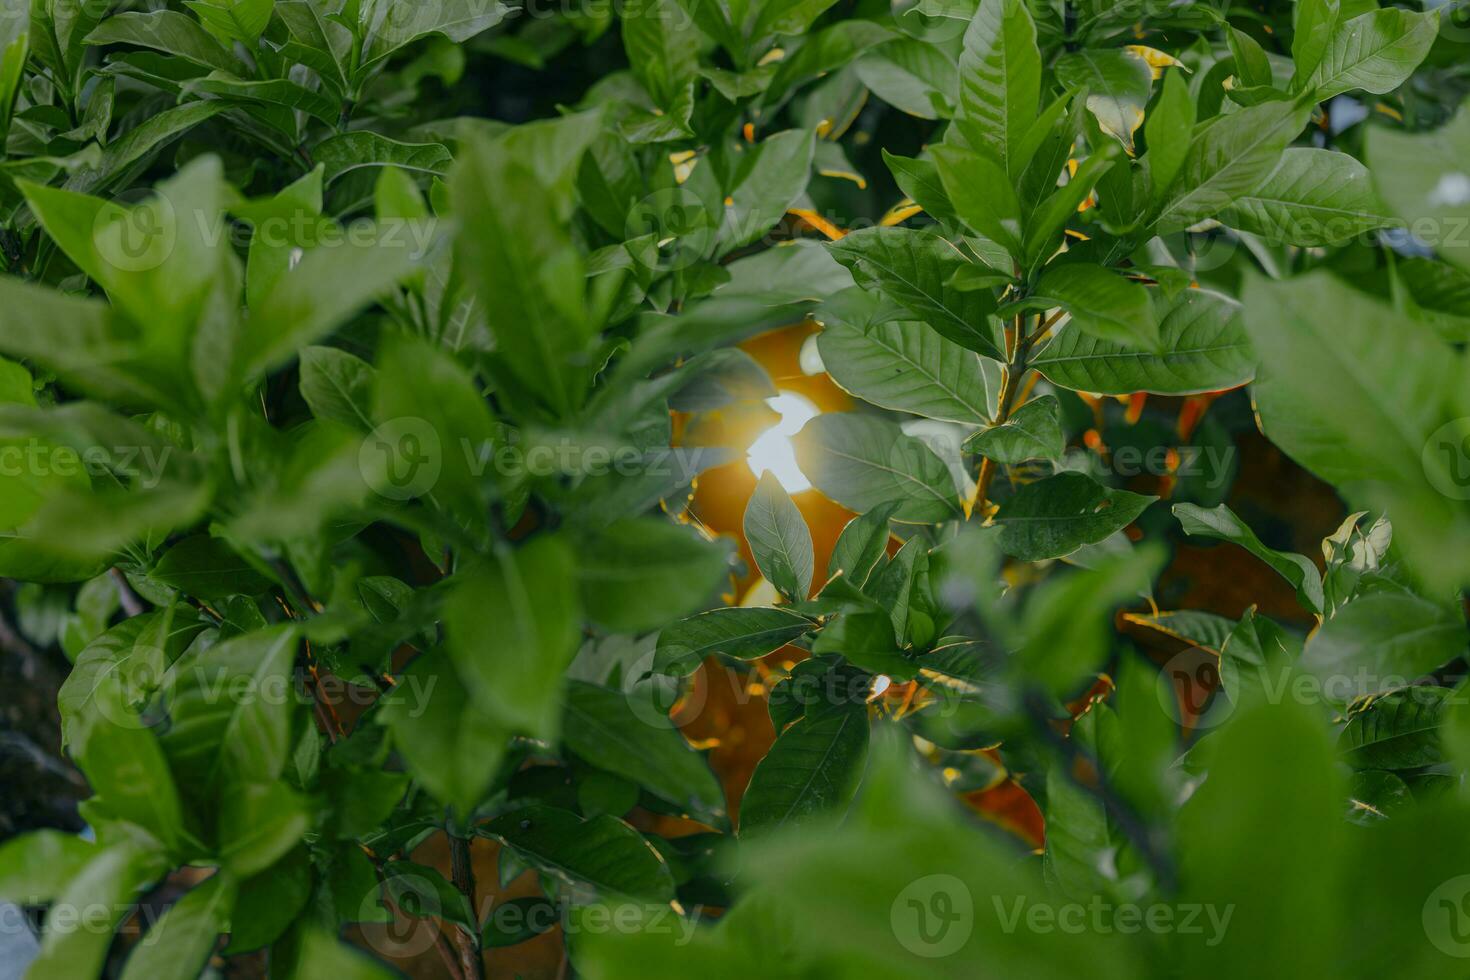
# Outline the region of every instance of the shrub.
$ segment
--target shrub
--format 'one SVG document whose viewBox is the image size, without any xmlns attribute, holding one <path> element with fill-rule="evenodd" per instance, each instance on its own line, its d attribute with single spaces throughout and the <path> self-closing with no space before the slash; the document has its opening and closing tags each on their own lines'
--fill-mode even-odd
<svg viewBox="0 0 1470 980">
<path fill-rule="evenodd" d="M 15 581 L 6 647 L 71 663 L 58 697 L 61 742 L 91 791 L 79 810 L 87 835 L 37 828 L 0 846 L 0 899 L 47 912 L 28 977 L 170 978 L 262 967 L 273 977 L 381 977 L 428 962 L 456 976 L 1430 976 L 1470 954 L 1464 586 L 1470 582 L 1470 140 L 1463 5 L 1112 3 L 1041 0 L 634 0 L 511 7 L 492 0 L 211 0 L 158 4 L 34 0 L 0 17 L 0 355 L 0 575 Z M 1240 451 L 1275 461 L 1266 493 L 1242 494 Z"/>
</svg>

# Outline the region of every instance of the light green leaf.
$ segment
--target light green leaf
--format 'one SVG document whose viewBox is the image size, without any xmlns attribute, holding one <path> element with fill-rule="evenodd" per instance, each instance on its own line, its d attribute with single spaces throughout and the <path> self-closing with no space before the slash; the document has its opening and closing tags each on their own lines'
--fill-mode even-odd
<svg viewBox="0 0 1470 980">
<path fill-rule="evenodd" d="M 476 702 L 503 724 L 542 740 L 555 740 L 559 723 L 562 674 L 579 647 L 581 614 L 577 599 L 575 558 L 571 549 L 557 537 L 539 536 L 525 547 L 497 552 L 482 567 L 466 573 L 447 599 L 444 612 L 448 653 Z M 486 623 L 495 623 L 494 630 L 486 630 Z"/>
<path fill-rule="evenodd" d="M 757 565 L 763 576 L 785 596 L 794 601 L 806 600 L 810 592 L 814 563 L 812 538 L 804 517 L 774 474 L 768 470 L 761 477 L 745 511 L 743 522 L 743 530 Z"/>
<path fill-rule="evenodd" d="M 415 779 L 435 797 L 463 816 L 471 812 L 488 790 L 504 754 L 509 731 L 475 702 L 445 653 L 435 650 L 417 657 L 400 677 L 400 683 L 384 696 L 376 710 Z"/>
<path fill-rule="evenodd" d="M 1169 72 L 1165 76 L 1162 92 L 1144 127 L 1148 150 L 1143 159 L 1150 176 L 1153 203 L 1161 203 L 1164 195 L 1183 166 L 1189 148 L 1196 119 L 1196 106 L 1181 72 Z"/>
<path fill-rule="evenodd" d="M 228 875 L 216 875 L 192 889 L 168 909 L 151 927 L 144 939 L 135 946 L 122 971 L 121 980 L 195 980 L 214 949 L 220 934 L 229 931 L 237 889 L 235 882 Z"/>
<path fill-rule="evenodd" d="M 1430 132 L 1414 133 L 1383 127 L 1370 127 L 1366 137 L 1366 152 L 1375 187 L 1383 201 L 1423 239 L 1449 261 L 1470 270 L 1470 243 L 1463 231 L 1470 223 L 1470 164 L 1470 109 L 1462 108 L 1447 124 Z"/>
<path fill-rule="evenodd" d="M 1337 611 L 1307 642 L 1301 665 L 1321 679 L 1323 694 L 1335 701 L 1348 701 L 1360 696 L 1407 686 L 1466 652 L 1466 625 L 1458 610 L 1402 592 L 1376 592 L 1357 598 Z"/>
<path fill-rule="evenodd" d="M 1287 102 L 1266 102 L 1208 121 L 1191 143 L 1181 169 L 1155 218 L 1158 235 L 1182 230 L 1219 213 L 1266 178 L 1278 164 L 1283 152 L 1306 124 L 1309 109 Z"/>
<path fill-rule="evenodd" d="M 1347 153 L 1311 148 L 1289 148 L 1283 154 L 1280 165 L 1260 185 L 1239 197 L 1218 215 L 1219 220 L 1230 227 L 1261 236 L 1270 242 L 1307 247 L 1345 244 L 1363 233 L 1397 223 L 1373 188 L 1368 169 Z"/>
<path fill-rule="evenodd" d="M 1255 370 L 1255 356 L 1241 320 L 1240 305 L 1218 293 L 1189 289 L 1170 299 L 1161 288 L 1150 290 L 1158 319 L 1161 354 L 1138 350 L 1113 342 L 1100 340 L 1080 330 L 1067 328 L 1033 360 L 1032 365 L 1051 381 L 1066 388 L 1102 394 L 1126 394 L 1143 391 L 1165 394 L 1188 394 L 1234 388 L 1250 380 Z"/>
<path fill-rule="evenodd" d="M 929 523 L 959 516 L 960 509 L 952 476 L 946 464 L 921 441 L 903 433 L 895 423 L 876 417 L 851 413 L 821 414 L 809 422 L 793 439 L 801 468 L 819 490 L 840 504 L 861 513 L 891 502 L 899 506 L 893 517 L 902 521 Z"/>
<path fill-rule="evenodd" d="M 858 397 L 878 406 L 936 419 L 975 424 L 989 420 L 986 384 L 978 354 L 950 341 L 923 322 L 888 322 L 862 327 L 834 320 L 818 335 L 818 346 L 824 368 L 839 385 Z"/>
<path fill-rule="evenodd" d="M 1037 116 L 1040 95 L 1041 65 L 1036 28 L 1027 4 L 1021 0 L 982 0 L 966 31 L 959 61 L 959 113 L 954 124 L 973 148 L 991 152 L 1014 184 L 1029 161 L 1022 152 L 1023 140 Z"/>
<path fill-rule="evenodd" d="M 1426 56 L 1438 33 L 1438 10 L 1417 13 L 1394 7 L 1389 7 L 1336 23 L 1319 62 L 1303 86 L 1319 103 L 1348 91 L 1361 90 L 1376 94 L 1386 94 L 1401 85 Z"/>
</svg>

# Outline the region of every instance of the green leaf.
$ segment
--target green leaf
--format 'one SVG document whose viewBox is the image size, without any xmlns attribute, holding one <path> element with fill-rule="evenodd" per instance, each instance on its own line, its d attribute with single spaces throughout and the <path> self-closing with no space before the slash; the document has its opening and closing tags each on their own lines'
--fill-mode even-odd
<svg viewBox="0 0 1470 980">
<path fill-rule="evenodd" d="M 1412 686 L 1376 699 L 1351 717 L 1339 737 L 1338 747 L 1348 763 L 1357 769 L 1401 770 L 1439 764 L 1444 761 L 1439 734 L 1441 722 L 1455 692 L 1449 688 L 1429 686 Z"/>
<path fill-rule="evenodd" d="M 1188 394 L 1234 388 L 1250 380 L 1255 370 L 1255 356 L 1242 322 L 1240 305 L 1215 292 L 1188 289 L 1171 298 L 1161 289 L 1150 290 L 1157 317 L 1161 353 L 1138 350 L 1119 343 L 1101 340 L 1080 330 L 1066 328 L 1031 362 L 1034 367 L 1054 383 L 1071 389 L 1102 394 L 1129 394 L 1142 391 L 1164 394 Z"/>
<path fill-rule="evenodd" d="M 212 953 L 220 934 L 229 931 L 237 886 L 227 875 L 217 875 L 193 888 L 174 904 L 153 924 L 144 940 L 136 945 L 122 971 L 122 980 L 195 980 Z"/>
<path fill-rule="evenodd" d="M 426 261 L 424 229 L 398 224 L 387 227 L 358 226 L 343 241 L 307 250 L 297 265 L 275 283 L 262 300 L 251 308 L 248 327 L 237 352 L 240 377 L 249 379 L 276 367 L 326 335 Z"/>
<path fill-rule="evenodd" d="M 45 829 L 29 831 L 11 838 L 0 845 L 0 899 L 19 905 L 37 905 L 51 903 L 62 893 L 72 879 L 84 869 L 97 853 L 97 846 L 77 835 L 56 830 Z"/>
<path fill-rule="evenodd" d="M 969 228 L 1004 247 L 1014 257 L 1021 258 L 1024 252 L 1020 202 L 1000 164 L 987 150 L 973 150 L 953 144 L 943 144 L 932 149 L 941 183 L 957 215 Z"/>
<path fill-rule="evenodd" d="M 1368 231 L 1397 223 L 1373 189 L 1368 169 L 1347 153 L 1308 148 L 1287 148 L 1279 165 L 1263 183 L 1238 198 L 1219 215 L 1219 220 L 1228 226 L 1260 236 L 1273 243 L 1310 247 L 1344 244 Z"/>
<path fill-rule="evenodd" d="M 1173 511 L 1187 535 L 1213 538 L 1237 544 L 1267 564 L 1290 583 L 1296 591 L 1298 599 L 1306 610 L 1320 615 L 1325 610 L 1321 574 L 1310 559 L 1300 554 L 1277 551 L 1264 545 L 1250 528 L 1224 504 L 1209 510 L 1193 504 L 1174 504 Z"/>
<path fill-rule="evenodd" d="M 1040 94 L 1042 60 L 1037 45 L 1037 31 L 1027 4 L 1021 0 L 982 0 L 965 33 L 959 61 L 959 113 L 954 124 L 973 148 L 990 151 L 1014 183 L 1029 161 L 1021 150 L 1026 134 L 1036 118 Z"/>
<path fill-rule="evenodd" d="M 1464 269 L 1470 269 L 1470 240 L 1454 231 L 1470 225 L 1470 196 L 1462 192 L 1466 170 L 1465 161 L 1470 151 L 1470 109 L 1462 108 L 1447 124 L 1430 132 L 1410 133 L 1385 127 L 1371 127 L 1366 135 L 1366 152 L 1375 188 L 1386 205 L 1449 261 Z"/>
<path fill-rule="evenodd" d="M 1448 349 L 1425 325 L 1398 314 L 1386 305 L 1348 290 L 1328 273 L 1320 271 L 1279 284 L 1251 278 L 1245 285 L 1245 324 L 1262 360 L 1254 392 L 1262 429 L 1274 443 L 1321 478 L 1338 485 L 1371 478 L 1389 483 L 1423 477 L 1425 464 L 1438 464 L 1439 458 L 1422 452 L 1442 418 L 1440 405 L 1456 382 L 1456 364 L 1446 356 Z"/>
<path fill-rule="evenodd" d="M 674 0 L 631 0 L 621 12 L 621 33 L 629 64 L 655 104 L 665 110 L 670 109 L 678 96 L 693 78 L 697 69 L 700 39 L 698 30 Z"/>
<path fill-rule="evenodd" d="M 596 532 L 584 542 L 576 562 L 584 606 L 590 619 L 610 630 L 626 632 L 652 630 L 707 603 L 729 576 L 728 546 L 703 540 L 691 530 L 657 518 L 618 521 Z"/>
<path fill-rule="evenodd" d="M 115 930 L 132 908 L 139 892 L 164 874 L 171 864 L 164 856 L 128 840 L 106 847 L 96 848 L 94 856 L 71 880 L 53 903 L 38 955 L 29 963 L 28 974 L 37 977 L 94 977 L 102 975 Z M 80 910 L 99 909 L 90 919 L 78 914 L 55 914 L 56 910 Z"/>
<path fill-rule="evenodd" d="M 1128 280 L 1100 266 L 1082 263 L 1068 263 L 1050 267 L 1036 285 L 1036 299 L 1049 301 L 1069 311 L 1075 328 L 1102 340 L 1162 353 L 1159 329 L 1149 292 L 1143 285 Z"/>
<path fill-rule="evenodd" d="M 496 357 L 509 375 L 555 414 L 567 416 L 582 405 L 591 373 L 587 348 L 594 332 L 586 302 L 584 263 L 558 213 L 559 202 L 523 160 L 504 144 L 473 141 L 462 150 L 449 183 L 456 213 L 475 216 L 456 239 L 457 258 L 468 270 L 485 307 L 499 311 L 492 324 L 497 344 Z"/>
<path fill-rule="evenodd" d="M 282 782 L 231 785 L 218 799 L 218 856 L 221 866 L 233 875 L 246 878 L 265 870 L 297 846 L 313 822 L 307 800 Z"/>
<path fill-rule="evenodd" d="M 674 882 L 668 865 L 638 832 L 616 817 L 601 815 L 584 821 L 574 813 L 548 806 L 531 806 L 505 813 L 484 824 L 485 831 L 499 838 L 537 868 L 564 879 L 590 884 L 601 894 L 667 902 L 674 898 Z"/>
<path fill-rule="evenodd" d="M 1054 396 L 1045 395 L 1028 402 L 1015 411 L 1005 423 L 980 430 L 964 444 L 966 449 L 1002 464 L 1015 464 L 1031 459 L 1060 460 L 1065 447 L 1065 438 L 1061 427 L 1060 404 Z"/>
<path fill-rule="evenodd" d="M 442 347 L 418 338 L 402 335 L 385 338 L 378 353 L 378 365 L 373 383 L 373 417 L 379 424 L 359 448 L 358 462 L 365 480 L 378 494 L 392 501 L 426 496 L 469 528 L 483 527 L 494 473 L 488 456 L 502 443 L 476 379 Z"/>
<path fill-rule="evenodd" d="M 1029 561 L 1063 557 L 1088 544 L 1095 544 L 1132 523 L 1157 497 L 1107 488 L 1083 474 L 1066 472 L 1022 487 L 1000 507 L 993 520 L 1001 529 L 998 540 L 1001 550 L 1014 557 Z"/>
<path fill-rule="evenodd" d="M 722 655 L 740 660 L 754 660 L 774 652 L 814 628 L 814 623 L 801 616 L 775 607 L 741 607 L 716 609 L 675 622 L 663 628 L 659 635 L 653 668 L 655 672 L 680 676 L 693 673 L 707 656 Z"/>
<path fill-rule="evenodd" d="M 249 48 L 258 44 L 271 19 L 274 7 L 274 0 L 185 0 L 185 5 L 195 12 L 206 27 L 227 44 L 233 41 L 240 41 Z"/>
<path fill-rule="evenodd" d="M 861 587 L 886 553 L 891 534 L 889 522 L 898 509 L 898 504 L 888 503 L 874 508 L 848 522 L 840 533 L 830 558 L 827 573 L 829 578 L 841 574 L 856 586 Z"/>
<path fill-rule="evenodd" d="M 1208 121 L 1191 143 L 1179 174 L 1155 217 L 1155 230 L 1158 235 L 1178 231 L 1218 214 L 1265 179 L 1278 164 L 1285 149 L 1300 132 L 1307 121 L 1308 109 L 1291 103 L 1267 102 Z"/>
<path fill-rule="evenodd" d="M 233 595 L 258 595 L 268 589 L 271 583 L 222 540 L 205 535 L 194 535 L 171 547 L 159 560 L 150 573 L 151 577 L 188 595 L 207 600 L 226 598 Z"/>
<path fill-rule="evenodd" d="M 511 10 L 496 0 L 424 0 L 405 11 L 392 0 L 362 0 L 360 20 L 362 31 L 362 66 L 367 67 L 376 64 L 414 41 L 436 34 L 455 42 L 465 41 L 499 24 Z"/>
<path fill-rule="evenodd" d="M 302 397 L 316 418 L 340 423 L 362 432 L 369 432 L 373 427 L 373 391 L 376 380 L 376 369 L 360 358 L 338 348 L 311 346 L 300 350 L 300 390 Z"/>
<path fill-rule="evenodd" d="M 333 932 L 310 925 L 301 925 L 299 930 L 298 946 L 292 951 L 295 957 L 280 956 L 283 968 L 289 971 L 289 976 L 298 978 L 317 977 L 330 977 L 334 980 L 394 980 L 397 973 L 349 943 L 339 941 Z M 270 954 L 274 964 L 278 955 L 274 948 Z"/>
<path fill-rule="evenodd" d="M 1165 76 L 1161 94 L 1153 110 L 1148 116 L 1144 127 L 1148 150 L 1143 160 L 1149 172 L 1154 203 L 1161 203 L 1164 195 L 1182 168 L 1188 151 L 1196 118 L 1196 106 L 1181 72 L 1169 72 Z"/>
<path fill-rule="evenodd" d="M 468 815 L 487 792 L 504 754 L 508 730 L 469 697 L 468 689 L 442 651 L 431 651 L 415 659 L 399 678 L 401 682 L 380 701 L 377 713 L 413 775 L 432 795 L 462 815 Z"/>
<path fill-rule="evenodd" d="M 774 135 L 746 151 L 737 172 L 728 186 L 729 204 L 724 207 L 720 230 L 720 242 L 718 254 L 722 256 L 759 240 L 776 225 L 806 190 L 811 174 L 815 150 L 814 133 L 797 130 L 789 130 Z"/>
<path fill-rule="evenodd" d="M 855 795 L 865 769 L 869 740 L 869 726 L 866 704 L 838 705 L 808 713 L 780 735 L 757 766 L 741 802 L 739 831 L 742 838 L 806 824 L 842 814 Z"/>
<path fill-rule="evenodd" d="M 862 327 L 833 319 L 817 337 L 823 367 L 842 388 L 874 405 L 936 419 L 980 425 L 988 420 L 988 402 L 985 378 L 978 355 L 947 339 L 922 322 L 884 322 Z"/>
<path fill-rule="evenodd" d="M 1144 120 L 1144 109 L 1151 97 L 1153 78 L 1151 67 L 1139 53 L 1127 48 L 1112 49 L 1086 49 L 1062 56 L 1056 64 L 1057 79 L 1068 89 L 1088 92 L 1086 104 L 1104 133 L 1116 139 L 1130 156 L 1134 154 L 1134 135 Z"/>
<path fill-rule="evenodd" d="M 562 674 L 579 647 L 581 614 L 576 587 L 577 566 L 573 550 L 557 537 L 541 536 L 520 549 L 498 551 L 483 566 L 465 573 L 446 601 L 444 612 L 448 654 L 475 701 L 502 724 L 542 740 L 555 740 L 558 731 Z M 487 622 L 496 624 L 492 631 L 485 628 Z"/>
<path fill-rule="evenodd" d="M 935 233 L 880 227 L 855 232 L 828 246 L 836 260 L 852 271 L 855 282 L 866 289 L 877 289 L 935 329 L 941 336 L 960 346 L 996 360 L 1004 359 L 994 340 L 988 320 L 996 305 L 988 290 L 961 291 L 949 284 L 958 271 L 970 265 L 954 246 Z"/>
<path fill-rule="evenodd" d="M 1230 633 L 1221 647 L 1219 671 L 1222 685 L 1233 703 L 1240 706 L 1265 702 L 1289 679 L 1302 650 L 1301 641 L 1287 633 L 1275 622 L 1258 614 L 1253 605 Z"/>
<path fill-rule="evenodd" d="M 919 439 L 905 434 L 895 423 L 876 417 L 851 413 L 821 414 L 807 423 L 793 439 L 800 467 L 818 489 L 835 501 L 859 514 L 888 503 L 899 505 L 893 516 L 900 521 L 931 523 L 960 515 L 954 480 L 946 464 Z"/>
<path fill-rule="evenodd" d="M 1465 622 L 1457 611 L 1407 593 L 1381 592 L 1365 595 L 1345 605 L 1308 640 L 1301 665 L 1322 680 L 1324 694 L 1337 702 L 1410 684 L 1465 653 Z"/>
<path fill-rule="evenodd" d="M 701 754 L 692 749 L 677 728 L 660 713 L 633 709 L 627 693 L 572 679 L 567 685 L 563 723 L 563 741 L 577 756 L 601 770 L 623 776 L 706 823 L 721 823 L 725 817 L 725 804 L 720 785 Z"/>
<path fill-rule="evenodd" d="M 1403 84 L 1426 56 L 1438 33 L 1438 11 L 1430 10 L 1420 13 L 1390 7 L 1338 22 L 1334 27 L 1320 61 L 1307 79 L 1303 89 L 1311 92 L 1315 101 L 1322 102 L 1348 91 L 1361 90 L 1375 94 L 1387 94 Z"/>
<path fill-rule="evenodd" d="M 97 711 L 81 715 L 74 731 L 71 754 L 108 812 L 143 828 L 170 850 L 179 848 L 185 834 L 183 809 L 177 787 L 157 737 L 127 700 L 123 682 L 115 676 L 103 676 L 93 696 Z"/>
<path fill-rule="evenodd" d="M 356 131 L 330 137 L 316 146 L 312 154 L 317 163 L 325 167 L 325 182 L 330 183 L 347 174 L 365 168 L 394 167 L 413 172 L 440 175 L 447 173 L 454 157 L 442 143 L 411 143 L 394 140 L 370 131 Z"/>
<path fill-rule="evenodd" d="M 1235 63 L 1235 76 L 1242 87 L 1272 86 L 1273 76 L 1269 59 L 1265 51 L 1257 41 L 1248 34 L 1232 26 L 1227 30 L 1227 42 Z"/>
<path fill-rule="evenodd" d="M 193 19 L 184 14 L 167 10 L 156 10 L 148 13 L 126 12 L 108 18 L 87 35 L 85 44 L 96 45 L 121 43 L 150 48 L 181 58 L 201 66 L 234 74 L 242 71 L 242 66 L 232 54 Z"/>
<path fill-rule="evenodd" d="M 290 752 L 293 719 L 299 703 L 292 693 L 298 635 L 292 626 L 277 626 L 240 636 L 180 658 L 170 670 L 168 707 L 171 725 L 160 739 L 174 770 L 200 791 L 216 788 L 224 782 L 268 783 L 280 778 Z"/>
<path fill-rule="evenodd" d="M 743 520 L 743 532 L 751 548 L 756 563 L 763 576 L 791 601 L 805 600 L 810 594 L 814 563 L 812 537 L 804 517 L 774 474 L 768 471 L 763 473 L 747 506 Z"/>
<path fill-rule="evenodd" d="M 899 680 L 910 680 L 917 674 L 917 664 L 903 656 L 895 629 L 895 613 L 907 612 L 906 607 L 893 613 L 854 609 L 837 616 L 818 633 L 812 645 L 813 655 L 840 655 L 853 665 L 873 674 L 885 674 Z M 894 600 L 906 599 L 906 596 L 892 596 Z"/>
</svg>

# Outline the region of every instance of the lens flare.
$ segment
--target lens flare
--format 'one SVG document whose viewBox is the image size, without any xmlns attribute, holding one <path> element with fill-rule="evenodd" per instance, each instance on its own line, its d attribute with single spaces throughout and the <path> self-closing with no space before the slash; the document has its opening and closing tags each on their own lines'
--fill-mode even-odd
<svg viewBox="0 0 1470 980">
<path fill-rule="evenodd" d="M 782 392 L 776 396 L 766 400 L 767 405 L 782 418 L 779 423 L 766 431 L 753 442 L 748 450 L 747 461 L 753 473 L 758 477 L 766 471 L 771 471 L 790 495 L 812 488 L 811 484 L 797 464 L 795 449 L 791 439 L 807 422 L 819 414 L 818 408 L 807 398 L 790 392 Z"/>
</svg>

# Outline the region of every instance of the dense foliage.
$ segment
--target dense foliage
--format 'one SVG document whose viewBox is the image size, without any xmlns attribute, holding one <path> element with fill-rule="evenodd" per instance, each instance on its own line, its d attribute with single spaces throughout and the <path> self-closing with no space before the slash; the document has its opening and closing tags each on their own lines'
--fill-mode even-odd
<svg viewBox="0 0 1470 980">
<path fill-rule="evenodd" d="M 0 898 L 43 924 L 28 977 L 187 980 L 203 972 L 338 980 L 413 975 L 644 977 L 1450 976 L 1470 953 L 1470 696 L 1463 589 L 1470 583 L 1470 76 L 1470 32 L 1462 3 L 983 0 L 526 0 L 9 0 L 0 25 L 0 576 L 13 580 L 1 642 L 70 663 L 58 700 L 61 743 L 87 783 L 83 834 L 39 828 L 0 844 Z M 1281 501 L 1315 478 L 1332 486 L 1320 558 L 1293 547 L 1322 516 L 1303 505 L 1269 528 L 1228 505 L 1243 444 L 1274 455 Z M 790 439 L 798 467 L 750 477 L 744 454 L 790 391 L 835 393 Z M 774 739 L 745 770 L 719 762 L 731 704 L 767 715 Z M 1189 548 L 1226 568 L 1243 600 L 1190 601 L 1173 557 Z M 779 327 L 800 351 L 778 364 L 753 339 Z"/>
</svg>

